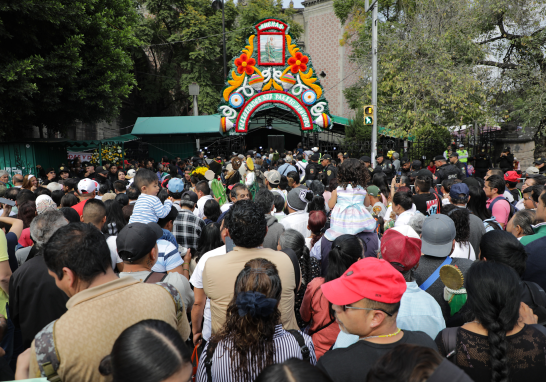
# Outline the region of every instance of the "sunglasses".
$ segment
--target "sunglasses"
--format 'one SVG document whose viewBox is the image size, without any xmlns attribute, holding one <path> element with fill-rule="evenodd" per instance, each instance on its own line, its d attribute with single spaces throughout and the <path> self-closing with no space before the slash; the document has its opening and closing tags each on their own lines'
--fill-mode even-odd
<svg viewBox="0 0 546 382">
<path fill-rule="evenodd" d="M 355 307 L 348 305 L 341 305 L 342 310 L 343 310 L 345 313 L 346 309 L 363 310 L 376 311 L 376 310 L 381 311 L 391 317 L 394 316 L 382 309 L 363 308 Z"/>
</svg>

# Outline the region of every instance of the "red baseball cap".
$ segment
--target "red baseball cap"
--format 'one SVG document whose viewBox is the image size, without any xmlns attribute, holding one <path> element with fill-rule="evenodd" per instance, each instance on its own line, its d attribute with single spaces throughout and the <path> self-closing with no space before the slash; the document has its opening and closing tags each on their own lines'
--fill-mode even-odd
<svg viewBox="0 0 546 382">
<path fill-rule="evenodd" d="M 323 293 L 327 300 L 336 305 L 346 305 L 351 304 L 366 298 L 371 300 L 389 304 L 399 302 L 403 294 L 406 290 L 406 283 L 401 273 L 394 268 L 390 263 L 383 259 L 368 257 L 356 262 L 339 278 L 326 283 L 322 284 L 321 288 Z"/>
<path fill-rule="evenodd" d="M 408 271 L 418 264 L 421 256 L 421 240 L 415 231 L 408 225 L 388 229 L 381 240 L 381 257 L 390 263 L 393 267 L 402 272 Z"/>
<path fill-rule="evenodd" d="M 515 171 L 507 171 L 504 175 L 504 180 L 508 182 L 512 182 L 516 183 L 519 182 L 520 175 Z"/>
</svg>

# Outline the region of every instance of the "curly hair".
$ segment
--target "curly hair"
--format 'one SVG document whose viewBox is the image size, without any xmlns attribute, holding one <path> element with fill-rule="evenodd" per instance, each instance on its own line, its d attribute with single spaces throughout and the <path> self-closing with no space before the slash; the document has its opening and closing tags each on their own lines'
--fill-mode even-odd
<svg viewBox="0 0 546 382">
<path fill-rule="evenodd" d="M 351 158 L 347 158 L 338 168 L 338 180 L 339 186 L 343 187 L 345 190 L 349 184 L 353 187 L 360 186 L 364 188 L 366 187 L 371 178 L 369 172 L 365 166 L 357 159 Z"/>
<path fill-rule="evenodd" d="M 241 200 L 234 204 L 228 211 L 225 216 L 224 221 L 225 227 L 229 230 L 229 234 L 235 245 L 246 248 L 252 248 L 260 246 L 263 242 L 267 232 L 267 222 L 261 207 L 256 203 L 250 200 Z"/>
<path fill-rule="evenodd" d="M 469 240 L 470 235 L 469 218 L 469 211 L 464 208 L 460 208 L 452 204 L 447 205 L 442 207 L 441 213 L 450 217 L 453 221 L 455 225 L 456 231 L 455 241 L 462 244 L 467 244 Z"/>
<path fill-rule="evenodd" d="M 274 363 L 275 347 L 273 340 L 276 325 L 281 322 L 281 315 L 278 305 L 271 315 L 266 317 L 254 316 L 247 314 L 241 317 L 238 312 L 238 308 L 236 302 L 238 293 L 252 291 L 261 293 L 270 298 L 280 301 L 282 290 L 281 281 L 276 266 L 268 260 L 261 258 L 257 258 L 246 263 L 243 270 L 239 274 L 236 279 L 233 298 L 228 306 L 225 325 L 222 330 L 211 338 L 209 346 L 213 346 L 222 341 L 227 342 L 231 345 L 226 347 L 230 357 L 232 366 L 231 372 L 235 381 L 251 381 L 255 375 L 259 374 L 261 370 Z"/>
</svg>

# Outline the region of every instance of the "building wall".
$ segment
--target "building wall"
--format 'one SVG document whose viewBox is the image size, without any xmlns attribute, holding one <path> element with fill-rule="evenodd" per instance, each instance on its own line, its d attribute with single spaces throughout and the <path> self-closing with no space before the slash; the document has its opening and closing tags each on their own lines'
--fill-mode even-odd
<svg viewBox="0 0 546 382">
<path fill-rule="evenodd" d="M 355 64 L 351 63 L 349 57 L 352 51 L 348 45 L 341 46 L 340 42 L 343 37 L 344 28 L 334 13 L 333 0 L 309 0 L 302 3 L 305 8 L 303 12 L 305 35 L 305 49 L 310 56 L 317 75 L 324 71 L 327 77 L 323 78 L 319 77 L 329 104 L 331 114 L 347 118 L 351 118 L 355 113 L 350 110 L 343 94 L 343 90 L 356 82 L 359 74 Z"/>
</svg>

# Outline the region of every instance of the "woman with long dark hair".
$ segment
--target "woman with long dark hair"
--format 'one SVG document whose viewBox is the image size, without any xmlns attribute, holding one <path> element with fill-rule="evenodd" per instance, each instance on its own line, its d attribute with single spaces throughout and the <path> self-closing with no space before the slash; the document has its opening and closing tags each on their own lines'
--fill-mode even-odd
<svg viewBox="0 0 546 382">
<path fill-rule="evenodd" d="M 335 319 L 330 309 L 329 303 L 322 293 L 321 285 L 338 278 L 353 264 L 364 257 L 365 249 L 361 240 L 357 237 L 353 235 L 342 235 L 335 239 L 332 245 L 332 249 L 329 253 L 329 262 L 326 275 L 325 277 L 318 277 L 311 281 L 307 287 L 300 311 L 302 319 L 309 323 L 309 334 L 311 334 L 318 359 L 327 351 L 328 351 L 335 342 L 340 331 L 339 326 L 335 323 Z"/>
<path fill-rule="evenodd" d="M 114 343 L 111 353 L 102 360 L 99 367 L 99 372 L 105 376 L 112 376 L 114 382 L 140 382 L 189 381 L 192 374 L 191 353 L 184 343 L 179 333 L 170 325 L 163 321 L 157 320 L 143 320 L 131 326 L 123 331 Z"/>
<path fill-rule="evenodd" d="M 389 191 L 387 181 L 387 177 L 385 173 L 381 172 L 377 173 L 375 173 L 372 178 L 372 184 L 378 187 L 381 193 L 382 197 L 382 201 L 384 205 L 385 205 L 389 204 L 387 203 L 389 196 Z"/>
<path fill-rule="evenodd" d="M 528 307 L 521 302 L 521 288 L 520 279 L 515 270 L 504 264 L 487 261 L 479 261 L 474 263 L 467 273 L 465 283 L 466 290 L 468 295 L 466 305 L 470 312 L 468 322 L 459 328 L 448 328 L 438 334 L 435 341 L 441 354 L 445 356 L 451 353 L 449 359 L 466 372 L 472 380 L 481 382 L 542 381 L 546 372 L 546 338 L 543 328 L 526 323 L 536 323 L 536 318 Z M 452 347 L 449 341 L 442 341 L 446 330 L 454 331 L 455 340 Z"/>
<path fill-rule="evenodd" d="M 198 244 L 197 249 L 194 256 L 195 261 L 198 262 L 202 255 L 208 252 L 220 247 L 224 245 L 221 236 L 219 225 L 216 223 L 208 224 L 204 227 L 198 240 Z"/>
<path fill-rule="evenodd" d="M 108 178 L 112 184 L 116 181 L 118 180 L 118 169 L 117 165 L 113 164 L 109 167 Z"/>
<path fill-rule="evenodd" d="M 279 250 L 292 249 L 295 253 L 298 259 L 301 272 L 301 284 L 296 295 L 295 306 L 294 311 L 299 328 L 303 328 L 308 321 L 302 319 L 299 312 L 306 289 L 308 285 L 312 280 L 320 275 L 320 263 L 315 259 L 312 263 L 309 253 L 309 249 L 305 244 L 305 239 L 301 233 L 293 229 L 288 229 L 280 236 L 277 249 Z"/>
<path fill-rule="evenodd" d="M 484 223 L 487 232 L 494 229 L 503 229 L 500 225 L 492 215 L 491 211 L 487 207 L 486 203 L 487 199 L 485 192 L 482 187 L 470 186 L 469 191 L 470 198 L 467 204 L 467 209 L 473 214 L 480 218 Z"/>
<path fill-rule="evenodd" d="M 470 236 L 470 230 L 469 211 L 464 208 L 460 208 L 452 204 L 449 204 L 442 207 L 441 212 L 442 214 L 446 215 L 452 219 L 455 225 L 456 230 L 455 243 L 455 247 L 450 256 L 453 258 L 463 258 L 472 260 L 476 260 L 476 254 L 469 240 Z"/>
<path fill-rule="evenodd" d="M 282 328 L 279 306 L 282 289 L 281 282 L 276 266 L 268 260 L 259 258 L 248 261 L 237 277 L 234 290 L 234 295 L 227 309 L 226 322 L 220 332 L 210 338 L 201 355 L 196 378 L 196 382 L 214 382 L 218 381 L 251 382 L 269 365 L 281 363 L 291 358 L 307 359 L 312 365 L 316 364 L 315 351 L 310 337 L 298 331 L 287 331 Z M 304 351 L 306 346 L 309 352 Z"/>
<path fill-rule="evenodd" d="M 125 227 L 126 223 L 123 213 L 122 208 L 120 204 L 114 200 L 108 200 L 104 202 L 106 209 L 106 221 L 102 228 L 103 233 L 112 235 L 116 235 Z"/>
<path fill-rule="evenodd" d="M 316 243 L 322 238 L 323 234 L 323 229 L 326 223 L 327 218 L 326 217 L 326 213 L 320 210 L 318 211 L 311 211 L 309 214 L 308 224 L 308 228 L 311 232 L 311 236 L 308 238 L 306 238 L 306 244 L 310 251 Z"/>
<path fill-rule="evenodd" d="M 28 201 L 19 206 L 17 218 L 23 221 L 23 230 L 19 238 L 18 243 L 24 247 L 33 246 L 33 242 L 30 235 L 30 225 L 32 221 L 37 215 L 37 210 L 36 205 L 34 201 Z"/>
</svg>

